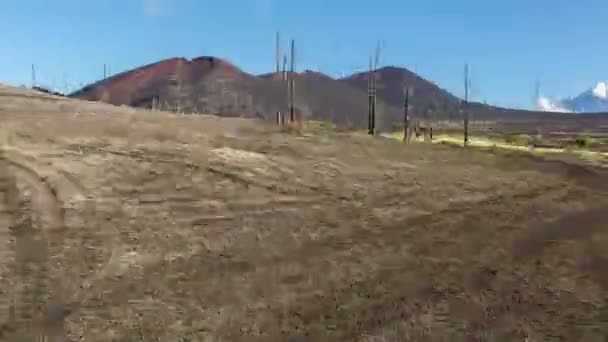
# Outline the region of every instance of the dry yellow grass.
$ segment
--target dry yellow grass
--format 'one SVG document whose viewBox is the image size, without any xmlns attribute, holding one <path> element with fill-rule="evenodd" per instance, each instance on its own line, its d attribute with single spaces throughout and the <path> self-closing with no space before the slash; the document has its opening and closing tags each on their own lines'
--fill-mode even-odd
<svg viewBox="0 0 608 342">
<path fill-rule="evenodd" d="M 486 341 L 543 340 L 557 336 L 570 341 L 608 334 L 600 316 L 608 309 L 603 297 L 607 286 L 605 247 L 606 215 L 592 208 L 607 208 L 605 173 L 600 170 L 532 160 L 524 156 L 500 155 L 433 145 L 407 145 L 362 134 L 287 134 L 272 124 L 207 116 L 177 116 L 41 96 L 5 87 L 0 89 L 0 115 L 4 157 L 0 220 L 14 229 L 0 231 L 0 289 L 10 289 L 1 309 L 7 323 L 0 322 L 1 339 L 16 341 L 23 333 L 44 334 L 27 324 L 47 325 L 46 304 L 62 304 L 74 311 L 65 321 L 65 331 L 73 340 L 96 341 L 317 341 L 482 340 Z M 11 319 L 6 313 L 10 307 L 18 309 Z M 19 199 L 15 209 L 9 210 L 16 195 Z"/>
</svg>

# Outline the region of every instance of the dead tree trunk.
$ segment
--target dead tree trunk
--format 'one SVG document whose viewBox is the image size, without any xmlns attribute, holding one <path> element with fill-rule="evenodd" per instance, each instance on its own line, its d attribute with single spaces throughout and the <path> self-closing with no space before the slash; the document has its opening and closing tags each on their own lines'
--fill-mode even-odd
<svg viewBox="0 0 608 342">
<path fill-rule="evenodd" d="M 372 58 L 370 55 L 369 61 L 368 84 L 368 132 L 369 136 L 374 134 L 373 119 L 373 83 L 372 79 L 373 75 L 373 63 Z"/>
<path fill-rule="evenodd" d="M 177 91 L 177 95 L 176 114 L 180 114 L 182 110 L 182 98 L 183 94 L 182 75 L 182 70 L 183 64 L 182 60 L 179 60 L 178 63 L 176 73 Z"/>
<path fill-rule="evenodd" d="M 372 122 L 373 134 L 377 134 L 376 125 L 376 120 L 377 98 L 377 71 L 379 67 L 379 63 L 381 47 L 380 41 L 378 41 L 375 52 L 374 68 L 372 80 L 373 82 L 373 101 Z"/>
<path fill-rule="evenodd" d="M 32 64 L 32 86 L 31 86 L 32 88 L 36 87 L 37 83 L 36 85 L 36 73 L 35 66 L 36 65 Z"/>
<path fill-rule="evenodd" d="M 287 81 L 287 57 L 285 54 L 283 57 L 282 78 L 285 81 Z"/>
<path fill-rule="evenodd" d="M 276 34 L 275 47 L 276 69 L 276 73 L 279 74 L 280 72 L 280 54 L 281 56 L 280 47 L 280 34 L 277 30 Z"/>
<path fill-rule="evenodd" d="M 464 145 L 467 146 L 469 142 L 469 119 L 468 102 L 470 82 L 469 75 L 469 65 L 465 63 L 465 72 L 464 79 L 465 85 L 464 112 Z"/>
<path fill-rule="evenodd" d="M 291 44 L 290 55 L 291 59 L 290 64 L 291 64 L 290 71 L 290 85 L 289 89 L 290 107 L 290 121 L 293 122 L 295 121 L 295 114 L 294 99 L 295 77 L 295 40 L 291 39 Z"/>
<path fill-rule="evenodd" d="M 409 113 L 409 101 L 410 91 L 408 87 L 407 86 L 404 90 L 404 131 L 403 142 L 408 144 L 409 140 L 409 120 L 410 122 Z"/>
<path fill-rule="evenodd" d="M 279 124 L 283 125 L 285 120 L 285 116 L 288 111 L 289 111 L 291 102 L 291 81 L 287 68 L 288 59 L 287 55 L 284 55 L 283 62 L 283 81 L 285 81 L 286 89 L 286 99 L 285 97 L 287 107 L 285 111 L 281 113 L 281 123 Z"/>
</svg>

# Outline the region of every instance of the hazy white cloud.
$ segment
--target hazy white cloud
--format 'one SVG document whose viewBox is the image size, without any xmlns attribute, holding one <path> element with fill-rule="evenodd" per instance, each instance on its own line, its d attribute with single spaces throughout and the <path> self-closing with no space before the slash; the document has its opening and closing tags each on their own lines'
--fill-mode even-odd
<svg viewBox="0 0 608 342">
<path fill-rule="evenodd" d="M 560 105 L 559 101 L 554 101 L 550 99 L 545 97 L 539 96 L 536 100 L 535 106 L 537 110 L 553 112 L 569 112 L 571 111 L 567 109 Z"/>
<path fill-rule="evenodd" d="M 143 10 L 145 15 L 152 17 L 169 15 L 174 9 L 175 4 L 177 0 L 143 0 Z"/>
</svg>

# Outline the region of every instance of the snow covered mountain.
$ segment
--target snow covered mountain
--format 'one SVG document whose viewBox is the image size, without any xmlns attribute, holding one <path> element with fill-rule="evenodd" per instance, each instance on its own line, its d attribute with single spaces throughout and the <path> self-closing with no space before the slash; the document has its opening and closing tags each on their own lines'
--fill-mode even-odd
<svg viewBox="0 0 608 342">
<path fill-rule="evenodd" d="M 575 97 L 559 100 L 554 100 L 540 96 L 536 99 L 535 107 L 539 110 L 559 112 L 574 112 L 579 113 L 602 112 L 608 112 L 608 81 L 602 81 L 604 82 L 599 82 L 592 88 Z"/>
</svg>

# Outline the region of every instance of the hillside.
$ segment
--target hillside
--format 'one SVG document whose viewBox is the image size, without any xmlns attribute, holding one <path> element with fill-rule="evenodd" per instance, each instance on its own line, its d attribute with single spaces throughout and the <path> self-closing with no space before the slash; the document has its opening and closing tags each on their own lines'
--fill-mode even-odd
<svg viewBox="0 0 608 342">
<path fill-rule="evenodd" d="M 446 90 L 441 88 L 431 81 L 427 80 L 404 68 L 390 66 L 379 69 L 376 74 L 378 82 L 378 96 L 392 107 L 403 108 L 405 86 L 414 90 L 410 100 L 412 115 L 419 118 L 435 120 L 461 120 L 463 116 L 462 111 L 464 110 L 463 101 Z M 467 108 L 472 120 L 492 120 L 507 124 L 514 123 L 528 126 L 533 129 L 537 125 L 549 125 L 556 128 L 572 130 L 587 128 L 600 128 L 608 125 L 608 113 L 595 113 L 582 116 L 565 113 L 504 108 L 475 102 L 470 102 Z M 343 81 L 363 91 L 367 91 L 369 72 L 362 72 L 343 78 Z M 402 114 L 395 118 L 395 122 L 400 122 Z"/>
<path fill-rule="evenodd" d="M 591 88 L 583 92 L 576 96 L 563 99 L 551 99 L 540 95 L 536 102 L 537 107 L 543 110 L 564 111 L 580 113 L 591 113 L 604 112 L 608 111 L 608 81 L 603 81 L 597 83 Z"/>
<path fill-rule="evenodd" d="M 75 98 L 143 108 L 151 108 L 155 97 L 159 100 L 160 109 L 185 113 L 199 113 L 258 118 L 275 120 L 277 111 L 288 113 L 288 101 L 287 86 L 282 73 L 270 73 L 256 76 L 245 72 L 229 62 L 213 57 L 200 57 L 194 59 L 172 58 L 119 74 L 92 84 L 70 95 Z M 295 73 L 295 102 L 297 115 L 305 118 L 325 120 L 344 126 L 367 127 L 367 86 L 368 72 L 359 73 L 337 80 L 319 72 L 307 71 Z M 431 120 L 462 120 L 462 101 L 444 89 L 406 69 L 395 67 L 384 67 L 377 72 L 378 82 L 378 128 L 387 130 L 403 122 L 403 90 L 405 86 L 413 88 L 414 94 L 411 99 L 413 117 Z M 472 102 L 467 109 L 473 120 L 490 120 L 533 130 L 535 125 L 549 125 L 553 129 L 569 129 L 594 128 L 608 126 L 608 114 L 594 114 L 583 118 L 572 114 L 508 109 Z"/>
<path fill-rule="evenodd" d="M 172 58 L 148 65 L 113 76 L 90 85 L 70 95 L 74 98 L 106 102 L 117 105 L 126 105 L 135 107 L 152 108 L 155 96 L 162 110 L 175 111 L 190 113 L 196 112 L 203 113 L 231 115 L 244 112 L 249 115 L 255 115 L 256 108 L 247 89 L 256 87 L 257 78 L 242 71 L 228 62 L 214 57 L 201 57 L 191 60 L 180 58 Z"/>
<path fill-rule="evenodd" d="M 173 114 L 72 99 L 0 85 L 1 153 L 0 168 L 0 262 L 0 341 L 378 341 L 542 341 L 554 339 L 566 341 L 601 340 L 608 332 L 601 316 L 608 310 L 605 294 L 608 288 L 607 227 L 608 184 L 605 170 L 505 153 L 456 148 L 438 144 L 404 144 L 359 133 L 307 133 L 297 138 L 262 120 Z"/>
<path fill-rule="evenodd" d="M 117 105 L 151 108 L 155 96 L 160 99 L 160 109 L 187 113 L 197 113 L 264 118 L 274 121 L 277 111 L 287 112 L 287 84 L 282 79 L 282 75 L 271 74 L 256 76 L 244 72 L 226 61 L 212 57 L 199 57 L 190 61 L 182 58 L 169 59 L 120 74 L 90 85 L 70 95 L 74 98 L 106 102 Z M 329 120 L 342 125 L 365 126 L 367 118 L 367 96 L 357 89 L 319 73 L 307 71 L 295 75 L 295 103 L 297 115 L 309 118 Z M 396 115 L 396 111 L 385 105 L 380 100 L 379 106 Z"/>
<path fill-rule="evenodd" d="M 447 91 L 442 89 L 432 82 L 425 79 L 407 69 L 390 66 L 378 69 L 376 73 L 378 96 L 389 105 L 396 108 L 403 108 L 404 102 L 404 90 L 407 86 L 413 89 L 413 94 L 410 99 L 410 104 L 414 112 L 418 115 L 425 117 L 436 115 L 440 118 L 450 117 L 452 110 L 460 105 L 461 100 Z M 369 72 L 362 72 L 340 79 L 344 82 L 366 92 L 368 87 Z"/>
</svg>

